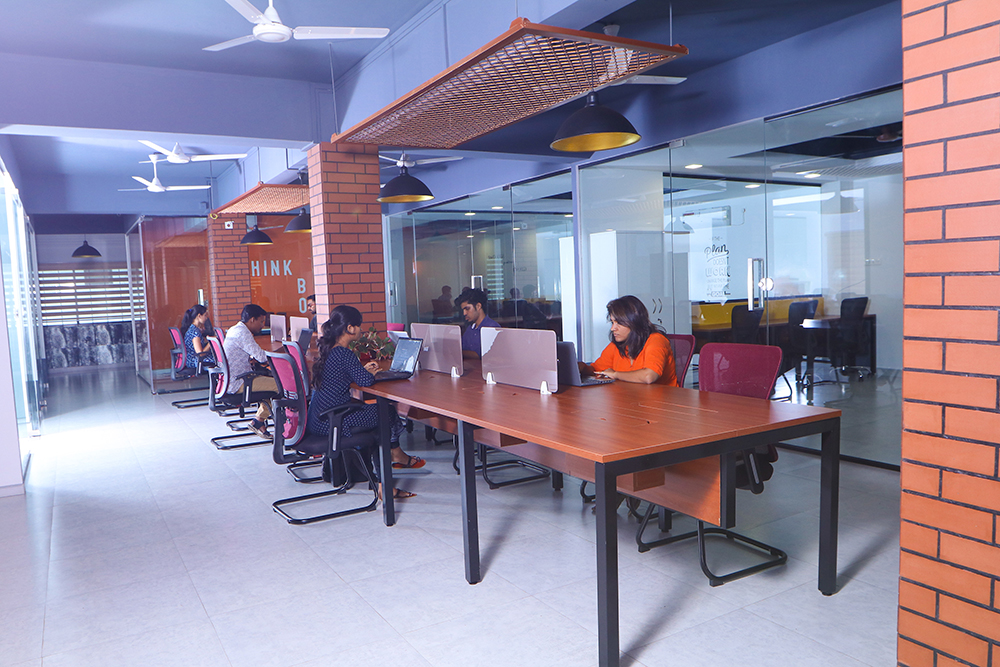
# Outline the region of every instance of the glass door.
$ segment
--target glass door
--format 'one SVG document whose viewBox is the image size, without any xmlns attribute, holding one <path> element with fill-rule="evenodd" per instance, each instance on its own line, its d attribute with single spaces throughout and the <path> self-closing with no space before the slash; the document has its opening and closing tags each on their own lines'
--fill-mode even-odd
<svg viewBox="0 0 1000 667">
<path fill-rule="evenodd" d="M 770 256 L 774 279 L 772 298 L 784 303 L 807 300 L 817 305 L 806 317 L 788 315 L 787 335 L 779 342 L 785 352 L 788 384 L 792 389 L 792 401 L 842 409 L 841 452 L 845 456 L 892 465 L 899 465 L 902 405 L 899 379 L 902 366 L 903 207 L 902 148 L 902 93 L 895 90 L 770 120 L 765 125 L 769 187 Z M 818 439 L 805 439 L 801 445 L 818 449 Z"/>
</svg>

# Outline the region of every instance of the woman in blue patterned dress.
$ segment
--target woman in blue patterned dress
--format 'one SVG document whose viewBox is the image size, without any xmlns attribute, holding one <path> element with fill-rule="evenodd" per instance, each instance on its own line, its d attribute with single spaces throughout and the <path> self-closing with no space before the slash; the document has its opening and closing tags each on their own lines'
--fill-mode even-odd
<svg viewBox="0 0 1000 667">
<path fill-rule="evenodd" d="M 186 368 L 197 368 L 200 358 L 203 367 L 214 366 L 215 362 L 207 338 L 207 333 L 213 332 L 213 328 L 208 316 L 207 308 L 203 305 L 196 304 L 185 312 L 180 329 L 184 342 L 186 353 Z"/>
<path fill-rule="evenodd" d="M 371 386 L 374 382 L 374 374 L 378 369 L 378 363 L 373 361 L 363 366 L 355 354 L 348 346 L 362 337 L 362 314 L 355 308 L 344 304 L 334 308 L 329 320 L 322 325 L 322 336 L 318 339 L 319 359 L 313 367 L 312 381 L 313 391 L 309 404 L 307 428 L 311 434 L 326 434 L 329 430 L 328 421 L 319 415 L 323 412 L 351 401 L 350 387 L 352 383 L 362 387 Z M 378 428 L 378 409 L 376 404 L 368 404 L 363 409 L 350 414 L 343 419 L 343 435 L 349 438 L 352 433 Z M 426 463 L 423 459 L 406 454 L 399 446 L 398 438 L 405 427 L 403 420 L 397 418 L 391 428 L 392 464 L 394 468 L 421 468 Z M 394 497 L 406 498 L 415 495 L 397 488 Z"/>
</svg>

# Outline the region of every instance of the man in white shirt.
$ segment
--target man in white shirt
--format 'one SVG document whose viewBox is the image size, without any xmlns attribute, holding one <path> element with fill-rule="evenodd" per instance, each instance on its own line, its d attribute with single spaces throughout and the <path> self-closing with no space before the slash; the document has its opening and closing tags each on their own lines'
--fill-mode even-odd
<svg viewBox="0 0 1000 667">
<path fill-rule="evenodd" d="M 241 321 L 228 330 L 223 345 L 231 374 L 230 393 L 243 392 L 243 381 L 240 376 L 253 371 L 252 359 L 264 365 L 267 360 L 266 354 L 253 337 L 262 331 L 267 320 L 267 312 L 258 305 L 249 304 L 242 310 Z M 258 404 L 256 415 L 249 424 L 250 430 L 265 439 L 271 439 L 271 435 L 266 428 L 266 421 L 271 414 L 269 401 L 263 401 Z M 252 380 L 252 392 L 272 392 L 277 394 L 277 384 L 272 376 L 254 376 Z"/>
</svg>

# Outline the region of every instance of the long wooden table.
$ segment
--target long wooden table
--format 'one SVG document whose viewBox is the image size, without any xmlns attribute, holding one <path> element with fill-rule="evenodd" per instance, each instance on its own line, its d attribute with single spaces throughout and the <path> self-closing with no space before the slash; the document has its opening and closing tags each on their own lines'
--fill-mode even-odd
<svg viewBox="0 0 1000 667">
<path fill-rule="evenodd" d="M 596 387 L 568 388 L 554 396 L 507 385 L 488 385 L 470 371 L 456 380 L 445 374 L 423 371 L 406 380 L 378 383 L 363 390 L 379 399 L 381 432 L 381 473 L 386 486 L 383 508 L 385 525 L 395 524 L 388 423 L 397 401 L 458 422 L 466 579 L 471 585 L 481 581 L 473 433 L 479 427 L 591 462 L 596 483 L 599 664 L 603 667 L 619 666 L 618 546 L 617 541 L 617 477 L 709 456 L 732 455 L 737 451 L 782 440 L 816 434 L 822 434 L 818 587 L 825 596 L 836 593 L 837 534 L 839 483 L 840 411 L 655 385 L 638 385 L 621 382 Z"/>
</svg>

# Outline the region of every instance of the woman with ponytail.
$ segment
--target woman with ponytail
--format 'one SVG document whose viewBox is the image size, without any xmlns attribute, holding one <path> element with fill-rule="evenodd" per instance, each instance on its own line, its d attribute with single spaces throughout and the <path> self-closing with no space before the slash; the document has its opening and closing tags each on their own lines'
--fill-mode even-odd
<svg viewBox="0 0 1000 667">
<path fill-rule="evenodd" d="M 363 333 L 361 312 L 351 306 L 341 305 L 334 308 L 329 320 L 322 325 L 322 334 L 318 340 L 319 358 L 313 368 L 312 380 L 313 390 L 309 406 L 307 427 L 311 434 L 326 434 L 329 430 L 329 423 L 319 415 L 324 411 L 351 401 L 350 388 L 351 383 L 364 387 L 374 384 L 374 374 L 378 369 L 378 363 L 373 361 L 363 366 L 349 345 L 359 339 Z M 376 404 L 370 404 L 344 418 L 343 424 L 344 436 L 349 437 L 353 433 L 378 428 L 378 410 Z M 394 468 L 421 468 L 426 463 L 423 459 L 406 454 L 399 446 L 398 439 L 406 424 L 398 417 L 391 426 L 392 458 Z M 412 493 L 396 489 L 395 497 L 400 498 L 412 497 Z"/>
<path fill-rule="evenodd" d="M 208 316 L 208 309 L 203 304 L 196 304 L 185 312 L 180 329 L 184 342 L 186 353 L 186 367 L 196 368 L 200 359 L 203 367 L 215 365 L 215 360 L 211 353 L 207 338 L 207 332 L 213 332 L 213 327 Z"/>
</svg>

